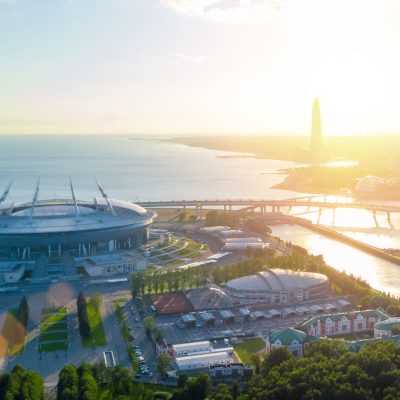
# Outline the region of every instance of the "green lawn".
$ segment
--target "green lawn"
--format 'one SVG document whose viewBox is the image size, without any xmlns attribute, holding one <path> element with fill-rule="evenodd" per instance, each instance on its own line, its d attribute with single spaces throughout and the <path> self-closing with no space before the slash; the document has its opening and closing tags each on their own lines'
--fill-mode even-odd
<svg viewBox="0 0 400 400">
<path fill-rule="evenodd" d="M 25 342 L 26 330 L 24 326 L 17 320 L 16 315 L 17 309 L 9 309 L 3 325 L 0 337 L 0 357 L 8 354 L 11 355 L 19 355 L 23 353 Z"/>
<path fill-rule="evenodd" d="M 43 308 L 42 311 L 42 315 L 49 314 L 59 314 L 57 313 L 66 314 L 67 312 L 67 307 L 63 306 L 64 307 L 48 308 Z"/>
<path fill-rule="evenodd" d="M 64 342 L 53 342 L 42 344 L 39 345 L 39 352 L 49 352 L 53 351 L 64 350 L 68 349 L 68 342 L 66 341 Z"/>
<path fill-rule="evenodd" d="M 42 323 L 51 323 L 66 322 L 67 318 L 67 315 L 65 314 L 48 314 L 50 315 L 46 315 L 42 316 Z"/>
<path fill-rule="evenodd" d="M 39 337 L 39 342 L 45 342 L 61 340 L 67 340 L 68 338 L 68 332 L 66 331 L 62 331 L 64 332 L 55 332 L 47 333 L 43 334 L 43 332 Z"/>
<path fill-rule="evenodd" d="M 265 348 L 265 343 L 263 339 L 259 338 L 251 338 L 253 339 L 248 339 L 239 344 L 233 345 L 234 349 L 241 360 L 245 364 L 252 364 L 252 356 L 256 354 Z"/>
<path fill-rule="evenodd" d="M 87 310 L 89 321 L 90 328 L 91 332 L 91 337 L 87 339 L 82 338 L 83 343 L 84 347 L 90 347 L 103 346 L 107 343 L 104 331 L 100 310 L 89 301 L 88 300 L 87 306 Z"/>
<path fill-rule="evenodd" d="M 168 265 L 183 265 L 184 263 L 184 261 L 180 259 L 173 259 L 175 260 L 168 261 Z"/>
<path fill-rule="evenodd" d="M 65 322 L 60 322 L 62 323 L 57 323 L 41 324 L 40 326 L 40 330 L 41 332 L 54 331 L 61 330 L 59 331 L 67 330 L 67 323 Z"/>
</svg>

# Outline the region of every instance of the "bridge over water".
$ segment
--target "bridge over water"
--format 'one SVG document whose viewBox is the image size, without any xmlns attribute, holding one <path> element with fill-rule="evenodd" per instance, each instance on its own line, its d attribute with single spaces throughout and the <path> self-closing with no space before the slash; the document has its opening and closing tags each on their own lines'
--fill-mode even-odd
<svg viewBox="0 0 400 400">
<path fill-rule="evenodd" d="M 285 207 L 297 207 L 318 208 L 320 213 L 324 209 L 330 209 L 334 210 L 338 208 L 342 208 L 361 209 L 371 211 L 375 217 L 377 212 L 383 212 L 387 214 L 387 218 L 390 222 L 390 217 L 391 213 L 400 213 L 400 205 L 390 204 L 368 203 L 356 201 L 332 201 L 327 198 L 322 198 L 319 196 L 308 196 L 281 200 L 259 199 L 218 199 L 212 200 L 210 199 L 158 201 L 139 202 L 138 204 L 146 208 L 196 208 L 200 213 L 203 208 L 219 207 L 228 210 L 238 209 L 252 211 L 258 211 L 264 214 L 268 212 L 276 212 Z"/>
</svg>

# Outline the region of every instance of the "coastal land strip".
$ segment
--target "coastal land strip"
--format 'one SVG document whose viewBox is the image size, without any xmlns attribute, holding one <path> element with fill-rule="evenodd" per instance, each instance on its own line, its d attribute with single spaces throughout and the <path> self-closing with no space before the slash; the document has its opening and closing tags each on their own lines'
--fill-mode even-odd
<svg viewBox="0 0 400 400">
<path fill-rule="evenodd" d="M 280 171 L 287 175 L 285 180 L 275 186 L 275 188 L 313 194 L 332 194 L 336 195 L 353 194 L 357 181 L 364 176 L 372 175 L 393 181 L 395 185 L 370 196 L 375 199 L 384 200 L 400 200 L 400 156 L 398 152 L 400 145 L 400 135 L 372 136 L 325 136 L 324 141 L 323 162 L 316 166 L 310 164 L 310 138 L 306 136 L 264 136 L 260 135 L 246 136 L 189 136 L 166 139 L 170 142 L 201 148 L 242 153 L 244 158 L 250 157 L 289 161 L 304 164 L 303 166 L 298 166 Z"/>
</svg>

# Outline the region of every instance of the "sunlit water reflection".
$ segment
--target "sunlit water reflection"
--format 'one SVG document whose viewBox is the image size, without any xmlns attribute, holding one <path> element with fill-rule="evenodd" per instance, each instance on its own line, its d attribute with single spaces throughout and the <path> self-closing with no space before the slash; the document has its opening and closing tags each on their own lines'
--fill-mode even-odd
<svg viewBox="0 0 400 400">
<path fill-rule="evenodd" d="M 317 255 L 322 254 L 326 263 L 338 270 L 360 277 L 368 282 L 374 288 L 400 296 L 400 266 L 394 264 L 363 252 L 345 244 L 324 237 L 299 226 L 280 225 L 271 227 L 273 235 L 279 236 L 283 240 L 291 242 L 305 248 L 311 253 Z"/>
</svg>

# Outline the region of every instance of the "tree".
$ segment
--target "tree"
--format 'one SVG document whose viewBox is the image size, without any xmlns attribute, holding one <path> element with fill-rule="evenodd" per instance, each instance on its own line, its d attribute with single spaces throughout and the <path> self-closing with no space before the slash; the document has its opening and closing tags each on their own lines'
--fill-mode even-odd
<svg viewBox="0 0 400 400">
<path fill-rule="evenodd" d="M 396 326 L 393 327 L 391 332 L 393 336 L 398 335 L 400 334 L 400 328 Z"/>
<path fill-rule="evenodd" d="M 178 379 L 177 386 L 179 388 L 184 388 L 186 386 L 189 379 L 188 375 L 184 374 L 180 374 Z"/>
<path fill-rule="evenodd" d="M 226 384 L 219 384 L 216 392 L 213 393 L 211 397 L 214 400 L 233 400 L 232 394 L 229 388 Z"/>
<path fill-rule="evenodd" d="M 144 327 L 145 327 L 146 335 L 151 338 L 156 328 L 156 324 L 154 318 L 151 316 L 147 316 L 149 317 L 145 317 L 143 321 Z"/>
<path fill-rule="evenodd" d="M 188 389 L 189 395 L 191 400 L 203 400 L 208 396 L 211 391 L 211 383 L 209 375 L 205 373 L 202 373 L 195 379 L 189 381 L 188 384 Z"/>
<path fill-rule="evenodd" d="M 57 400 L 65 400 L 76 399 L 78 395 L 78 379 L 79 381 L 78 372 L 76 366 L 68 365 L 63 367 L 59 374 L 59 378 L 57 388 Z"/>
<path fill-rule="evenodd" d="M 22 298 L 17 311 L 17 318 L 20 323 L 26 328 L 28 323 L 29 317 L 29 306 L 26 298 L 25 296 Z"/>
<path fill-rule="evenodd" d="M 96 293 L 91 296 L 90 301 L 93 305 L 93 306 L 96 310 L 96 314 L 98 314 L 100 307 L 102 303 L 102 298 L 100 294 Z"/>
<path fill-rule="evenodd" d="M 161 353 L 157 360 L 157 371 L 164 377 L 166 377 L 169 369 L 172 358 L 172 356 L 168 353 Z"/>
<path fill-rule="evenodd" d="M 25 371 L 21 366 L 17 365 L 7 376 L 5 383 L 5 387 L 2 388 L 3 394 L 2 400 L 42 400 L 43 396 L 43 380 L 37 372 L 29 371 Z"/>
<path fill-rule="evenodd" d="M 293 356 L 289 350 L 285 347 L 270 350 L 264 359 L 261 368 L 261 372 L 264 376 L 271 369 L 292 358 L 293 358 Z"/>
<path fill-rule="evenodd" d="M 304 353 L 306 357 L 311 357 L 318 354 L 325 356 L 329 358 L 338 358 L 342 355 L 348 352 L 348 348 L 343 341 L 339 340 L 318 340 L 318 341 L 310 343 L 305 347 Z"/>
<path fill-rule="evenodd" d="M 87 371 L 82 374 L 82 375 L 79 382 L 79 395 L 80 399 L 85 400 L 96 400 L 98 395 L 98 386 L 96 381 L 92 375 L 91 372 Z"/>
<path fill-rule="evenodd" d="M 232 387 L 232 398 L 233 400 L 237 400 L 240 393 L 240 389 L 238 384 L 236 383 L 238 382 L 234 382 L 234 383 Z"/>
<path fill-rule="evenodd" d="M 83 338 L 90 338 L 91 334 L 90 326 L 87 311 L 87 305 L 86 298 L 83 292 L 81 291 L 78 296 L 77 303 L 77 307 L 79 326 L 80 333 Z"/>
</svg>

